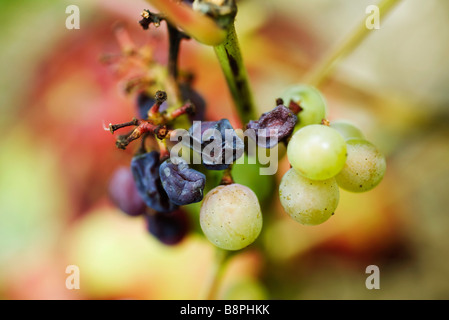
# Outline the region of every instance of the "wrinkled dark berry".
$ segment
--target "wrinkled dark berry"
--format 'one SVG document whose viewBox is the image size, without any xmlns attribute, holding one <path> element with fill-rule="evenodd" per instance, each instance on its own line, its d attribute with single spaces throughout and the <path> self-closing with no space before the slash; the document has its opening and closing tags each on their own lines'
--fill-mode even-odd
<svg viewBox="0 0 449 320">
<path fill-rule="evenodd" d="M 163 213 L 157 212 L 146 216 L 147 226 L 148 231 L 156 238 L 161 242 L 167 245 L 173 245 L 177 244 L 184 239 L 184 238 L 188 233 L 190 228 L 188 216 L 186 212 L 180 209 L 172 212 L 167 213 Z"/>
<path fill-rule="evenodd" d="M 265 148 L 271 148 L 278 144 L 278 142 L 287 137 L 292 133 L 297 121 L 297 116 L 289 109 L 283 105 L 279 105 L 271 111 L 262 114 L 258 121 L 250 121 L 247 125 L 247 129 L 253 129 L 253 131 L 247 131 L 248 136 L 257 142 L 258 145 Z"/>
<path fill-rule="evenodd" d="M 163 186 L 168 196 L 172 202 L 178 205 L 185 205 L 201 201 L 203 198 L 203 192 L 206 180 L 205 175 L 195 170 L 190 168 L 186 161 L 182 158 L 174 157 L 175 158 L 168 159 L 162 163 L 159 169 L 160 178 Z"/>
<path fill-rule="evenodd" d="M 195 122 L 189 130 L 189 134 L 191 139 L 190 146 L 193 150 L 201 154 L 203 163 L 206 168 L 210 170 L 223 170 L 229 167 L 234 161 L 242 156 L 244 151 L 244 143 L 237 135 L 230 123 L 227 119 L 223 119 L 218 121 Z"/>
<path fill-rule="evenodd" d="M 137 216 L 145 213 L 146 205 L 139 193 L 136 186 L 132 173 L 129 167 L 124 167 L 124 166 L 117 169 L 114 173 L 109 183 L 109 196 L 113 203 L 125 213 L 131 216 Z"/>
<path fill-rule="evenodd" d="M 159 154 L 156 150 L 151 152 L 139 155 L 134 157 L 131 162 L 131 168 L 138 192 L 148 207 L 160 212 L 171 212 L 178 207 L 170 201 L 163 187 L 162 186 L 159 174 Z"/>
</svg>

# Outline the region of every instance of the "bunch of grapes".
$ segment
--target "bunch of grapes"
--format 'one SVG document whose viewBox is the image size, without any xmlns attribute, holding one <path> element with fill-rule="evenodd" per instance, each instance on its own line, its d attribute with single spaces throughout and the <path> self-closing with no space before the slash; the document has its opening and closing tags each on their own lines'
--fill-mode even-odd
<svg viewBox="0 0 449 320">
<path fill-rule="evenodd" d="M 317 225 L 326 221 L 335 213 L 339 200 L 339 188 L 352 192 L 364 192 L 370 190 L 380 183 L 386 170 L 386 162 L 384 157 L 375 146 L 366 140 L 360 130 L 350 123 L 345 121 L 326 121 L 326 102 L 318 90 L 310 86 L 304 85 L 296 85 L 287 89 L 283 95 L 283 99 L 289 103 L 299 105 L 302 110 L 299 114 L 299 120 L 293 135 L 288 143 L 287 155 L 292 168 L 282 178 L 279 189 L 281 203 L 286 212 L 295 220 L 304 225 Z"/>
<path fill-rule="evenodd" d="M 144 151 L 141 146 L 131 160 L 130 169 L 122 167 L 116 171 L 110 182 L 110 197 L 119 208 L 130 216 L 145 215 L 149 232 L 163 243 L 171 245 L 179 243 L 188 232 L 189 220 L 186 211 L 179 207 L 202 201 L 200 216 L 200 225 L 207 238 L 218 247 L 229 250 L 239 250 L 251 244 L 258 236 L 262 227 L 262 214 L 257 196 L 250 188 L 233 182 L 230 170 L 231 164 L 244 154 L 244 144 L 227 119 L 216 121 L 207 121 L 195 122 L 188 131 L 188 145 L 193 151 L 201 154 L 202 164 L 205 169 L 213 171 L 225 171 L 220 185 L 213 189 L 202 200 L 206 181 L 206 175 L 190 167 L 184 157 L 170 156 L 165 144 L 159 144 L 160 150 Z M 167 139 L 174 130 L 166 129 L 165 136 L 160 138 L 162 127 L 154 125 L 155 121 L 168 124 L 167 112 L 161 108 L 156 111 L 152 109 L 165 104 L 165 94 L 158 92 L 153 100 L 155 104 L 148 108 L 148 99 L 138 98 L 138 111 L 141 116 L 146 114 L 147 120 L 138 120 L 129 123 L 110 126 L 111 132 L 128 125 L 138 126 L 126 136 L 119 136 L 117 146 L 126 146 L 138 136 L 142 138 L 142 132 L 154 135 L 157 140 Z M 172 111 L 178 116 L 186 113 L 177 112 L 183 108 Z M 209 148 L 218 141 L 218 148 Z M 229 132 L 232 140 L 229 144 Z"/>
<path fill-rule="evenodd" d="M 250 187 L 235 182 L 232 175 L 233 164 L 242 157 L 247 158 L 249 140 L 241 139 L 227 118 L 216 121 L 204 121 L 206 103 L 199 93 L 193 89 L 191 81 L 182 78 L 177 70 L 173 55 L 182 40 L 187 38 L 181 31 L 167 22 L 170 35 L 170 60 L 169 73 L 154 73 L 158 78 L 133 79 L 133 87 L 137 92 L 137 117 L 130 122 L 108 126 L 111 132 L 130 126 L 135 127 L 130 133 L 116 137 L 117 148 L 124 149 L 134 140 L 141 139 L 141 143 L 135 152 L 130 163 L 130 168 L 122 167 L 117 170 L 110 181 L 110 196 L 114 203 L 129 216 L 144 216 L 150 233 L 166 245 L 178 244 L 190 231 L 189 215 L 183 206 L 201 202 L 199 224 L 206 238 L 217 247 L 227 250 L 240 250 L 250 245 L 258 238 L 263 226 L 262 212 L 258 197 Z M 339 202 L 339 187 L 352 192 L 364 192 L 372 189 L 381 181 L 386 169 L 385 159 L 375 146 L 366 140 L 360 130 L 348 122 L 326 120 L 327 109 L 325 99 L 317 89 L 309 85 L 297 84 L 286 89 L 271 111 L 262 114 L 259 119 L 246 122 L 247 136 L 260 148 L 272 149 L 280 143 L 285 144 L 291 168 L 282 178 L 279 188 L 280 201 L 286 213 L 299 223 L 306 225 L 317 225 L 326 221 L 334 214 Z M 183 153 L 172 154 L 169 141 L 185 126 L 182 144 L 194 154 L 200 155 L 200 167 L 194 167 Z M 165 17 L 144 10 L 140 23 L 146 30 L 152 23 L 158 26 Z M 217 171 L 222 173 L 221 180 L 206 191 L 206 182 Z M 146 140 L 152 140 L 152 148 L 147 146 Z M 169 97 L 166 92 L 167 88 L 174 94 Z M 148 83 L 160 85 L 157 90 Z M 137 48 L 133 58 L 139 57 Z"/>
<path fill-rule="evenodd" d="M 205 182 L 205 175 L 190 168 L 183 158 L 167 158 L 156 151 L 140 153 L 141 149 L 131 160 L 130 168 L 126 167 L 121 167 L 116 170 L 109 183 L 109 193 L 112 200 L 123 212 L 131 216 L 144 216 L 147 222 L 147 228 L 149 232 L 164 244 L 171 245 L 179 243 L 188 233 L 190 229 L 189 220 L 187 212 L 178 206 L 202 201 Z"/>
</svg>

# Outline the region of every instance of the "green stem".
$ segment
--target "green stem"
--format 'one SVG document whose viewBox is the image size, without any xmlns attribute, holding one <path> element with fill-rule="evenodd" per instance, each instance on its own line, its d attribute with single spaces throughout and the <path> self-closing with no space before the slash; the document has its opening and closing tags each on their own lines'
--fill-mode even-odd
<svg viewBox="0 0 449 320">
<path fill-rule="evenodd" d="M 216 299 L 216 293 L 221 276 L 224 270 L 225 265 L 227 260 L 230 255 L 229 251 L 223 250 L 217 248 L 215 254 L 214 260 L 211 272 L 200 295 L 200 300 L 209 300 Z"/>
<path fill-rule="evenodd" d="M 234 23 L 232 21 L 228 26 L 226 40 L 221 44 L 213 47 L 224 74 L 235 105 L 239 116 L 243 124 L 247 123 L 251 120 L 256 118 L 256 112 L 245 66 L 244 65 L 235 29 Z"/>
<path fill-rule="evenodd" d="M 319 65 L 306 75 L 305 82 L 314 86 L 319 86 L 325 79 L 339 60 L 352 52 L 366 37 L 372 30 L 366 27 L 365 18 L 339 46 L 328 53 L 322 60 Z M 384 18 L 401 0 L 382 0 L 378 5 L 380 18 Z"/>
</svg>

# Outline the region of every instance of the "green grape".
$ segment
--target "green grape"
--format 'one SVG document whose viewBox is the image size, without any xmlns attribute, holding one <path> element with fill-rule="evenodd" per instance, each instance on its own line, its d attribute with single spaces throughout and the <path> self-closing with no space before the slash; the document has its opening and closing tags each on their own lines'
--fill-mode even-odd
<svg viewBox="0 0 449 320">
<path fill-rule="evenodd" d="M 275 183 L 275 179 L 274 175 L 261 175 L 260 170 L 262 166 L 258 163 L 254 157 L 249 157 L 244 153 L 243 159 L 245 163 L 235 163 L 232 168 L 232 176 L 235 182 L 246 186 L 250 188 L 256 195 L 261 203 L 273 196 L 273 191 Z M 264 149 L 263 152 L 267 150 L 272 150 L 270 149 Z"/>
<path fill-rule="evenodd" d="M 290 101 L 292 101 L 299 105 L 303 109 L 298 114 L 298 121 L 295 127 L 294 132 L 301 128 L 311 124 L 319 124 L 322 120 L 326 118 L 327 107 L 326 106 L 326 102 L 320 91 L 310 85 L 297 84 L 288 87 L 281 96 L 284 102 L 285 106 L 289 107 Z"/>
<path fill-rule="evenodd" d="M 200 212 L 200 225 L 206 237 L 215 245 L 220 248 L 228 250 L 239 250 L 253 243 L 260 234 L 262 227 L 262 218 L 261 209 L 257 197 L 253 191 L 247 187 L 239 184 L 234 184 L 219 186 L 210 191 L 204 198 Z"/>
<path fill-rule="evenodd" d="M 321 181 L 311 180 L 304 177 L 299 174 L 292 168 L 282 178 L 279 188 L 280 201 L 286 213 L 299 223 L 306 225 L 317 225 L 322 223 L 329 219 L 337 207 L 339 200 L 339 188 L 334 178 Z"/>
<path fill-rule="evenodd" d="M 303 176 L 313 180 L 324 180 L 333 177 L 341 171 L 345 164 L 346 158 L 346 144 L 342 136 L 334 129 L 324 125 L 310 125 L 297 131 L 292 137 L 288 144 L 287 151 L 288 158 L 290 163 L 295 170 Z"/>
<path fill-rule="evenodd" d="M 347 149 L 348 155 L 345 166 L 340 173 L 336 176 L 336 180 L 339 186 L 347 191 L 356 192 L 364 192 L 372 189 L 381 182 L 386 170 L 386 161 L 384 157 L 374 145 L 367 141 L 362 139 L 351 139 L 347 141 Z"/>
<path fill-rule="evenodd" d="M 351 123 L 347 121 L 343 120 L 338 120 L 334 121 L 330 121 L 330 127 L 335 129 L 336 130 L 342 135 L 345 140 L 352 139 L 366 139 L 361 131 L 361 130 L 356 127 Z"/>
</svg>

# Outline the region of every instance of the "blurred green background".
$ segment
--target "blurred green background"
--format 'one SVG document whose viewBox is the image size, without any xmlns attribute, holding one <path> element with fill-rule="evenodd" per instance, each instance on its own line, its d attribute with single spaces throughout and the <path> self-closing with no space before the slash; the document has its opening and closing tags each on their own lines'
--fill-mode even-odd
<svg viewBox="0 0 449 320">
<path fill-rule="evenodd" d="M 120 53 L 112 28 L 118 22 L 123 23 L 137 45 L 152 44 L 155 57 L 164 62 L 166 51 L 163 28 L 144 32 L 137 23 L 141 10 L 150 6 L 139 0 L 125 2 L 116 0 L 77 1 L 24 0 L 20 1 L 0 1 L 0 89 L 0 299 L 197 299 L 212 265 L 214 249 L 199 233 L 194 233 L 176 247 L 166 247 L 147 233 L 142 219 L 127 217 L 112 205 L 107 194 L 108 180 L 116 167 L 130 162 L 131 151 L 116 150 L 113 136 L 103 130 L 103 124 L 129 121 L 135 114 L 134 97 L 123 94 L 123 81 L 107 66 L 100 62 L 100 55 Z M 330 120 L 345 118 L 354 122 L 387 156 L 387 175 L 376 189 L 363 194 L 342 193 L 338 209 L 330 220 L 318 227 L 303 227 L 284 214 L 277 197 L 277 186 L 255 175 L 241 178 L 260 188 L 258 195 L 265 198 L 263 231 L 257 243 L 231 258 L 221 283 L 217 298 L 276 299 L 449 299 L 449 293 L 449 58 L 449 2 L 444 0 L 404 0 L 387 18 L 380 17 L 380 26 L 349 56 L 341 62 L 326 83 L 320 87 L 328 103 Z M 285 86 L 301 81 L 327 51 L 336 45 L 366 16 L 364 9 L 375 1 L 337 0 L 240 0 L 237 28 L 259 112 L 269 111 Z M 189 41 L 182 48 L 181 67 L 196 74 L 195 86 L 208 102 L 208 119 L 230 118 L 232 124 L 238 124 L 224 80 L 211 48 Z M 81 15 L 81 29 L 65 29 L 66 7 L 71 4 L 79 5 Z M 380 290 L 368 290 L 365 286 L 365 267 L 376 264 L 380 269 Z M 80 269 L 80 290 L 68 290 L 65 285 L 67 265 L 77 265 Z M 283 157 L 276 180 L 276 185 L 289 165 Z"/>
</svg>

